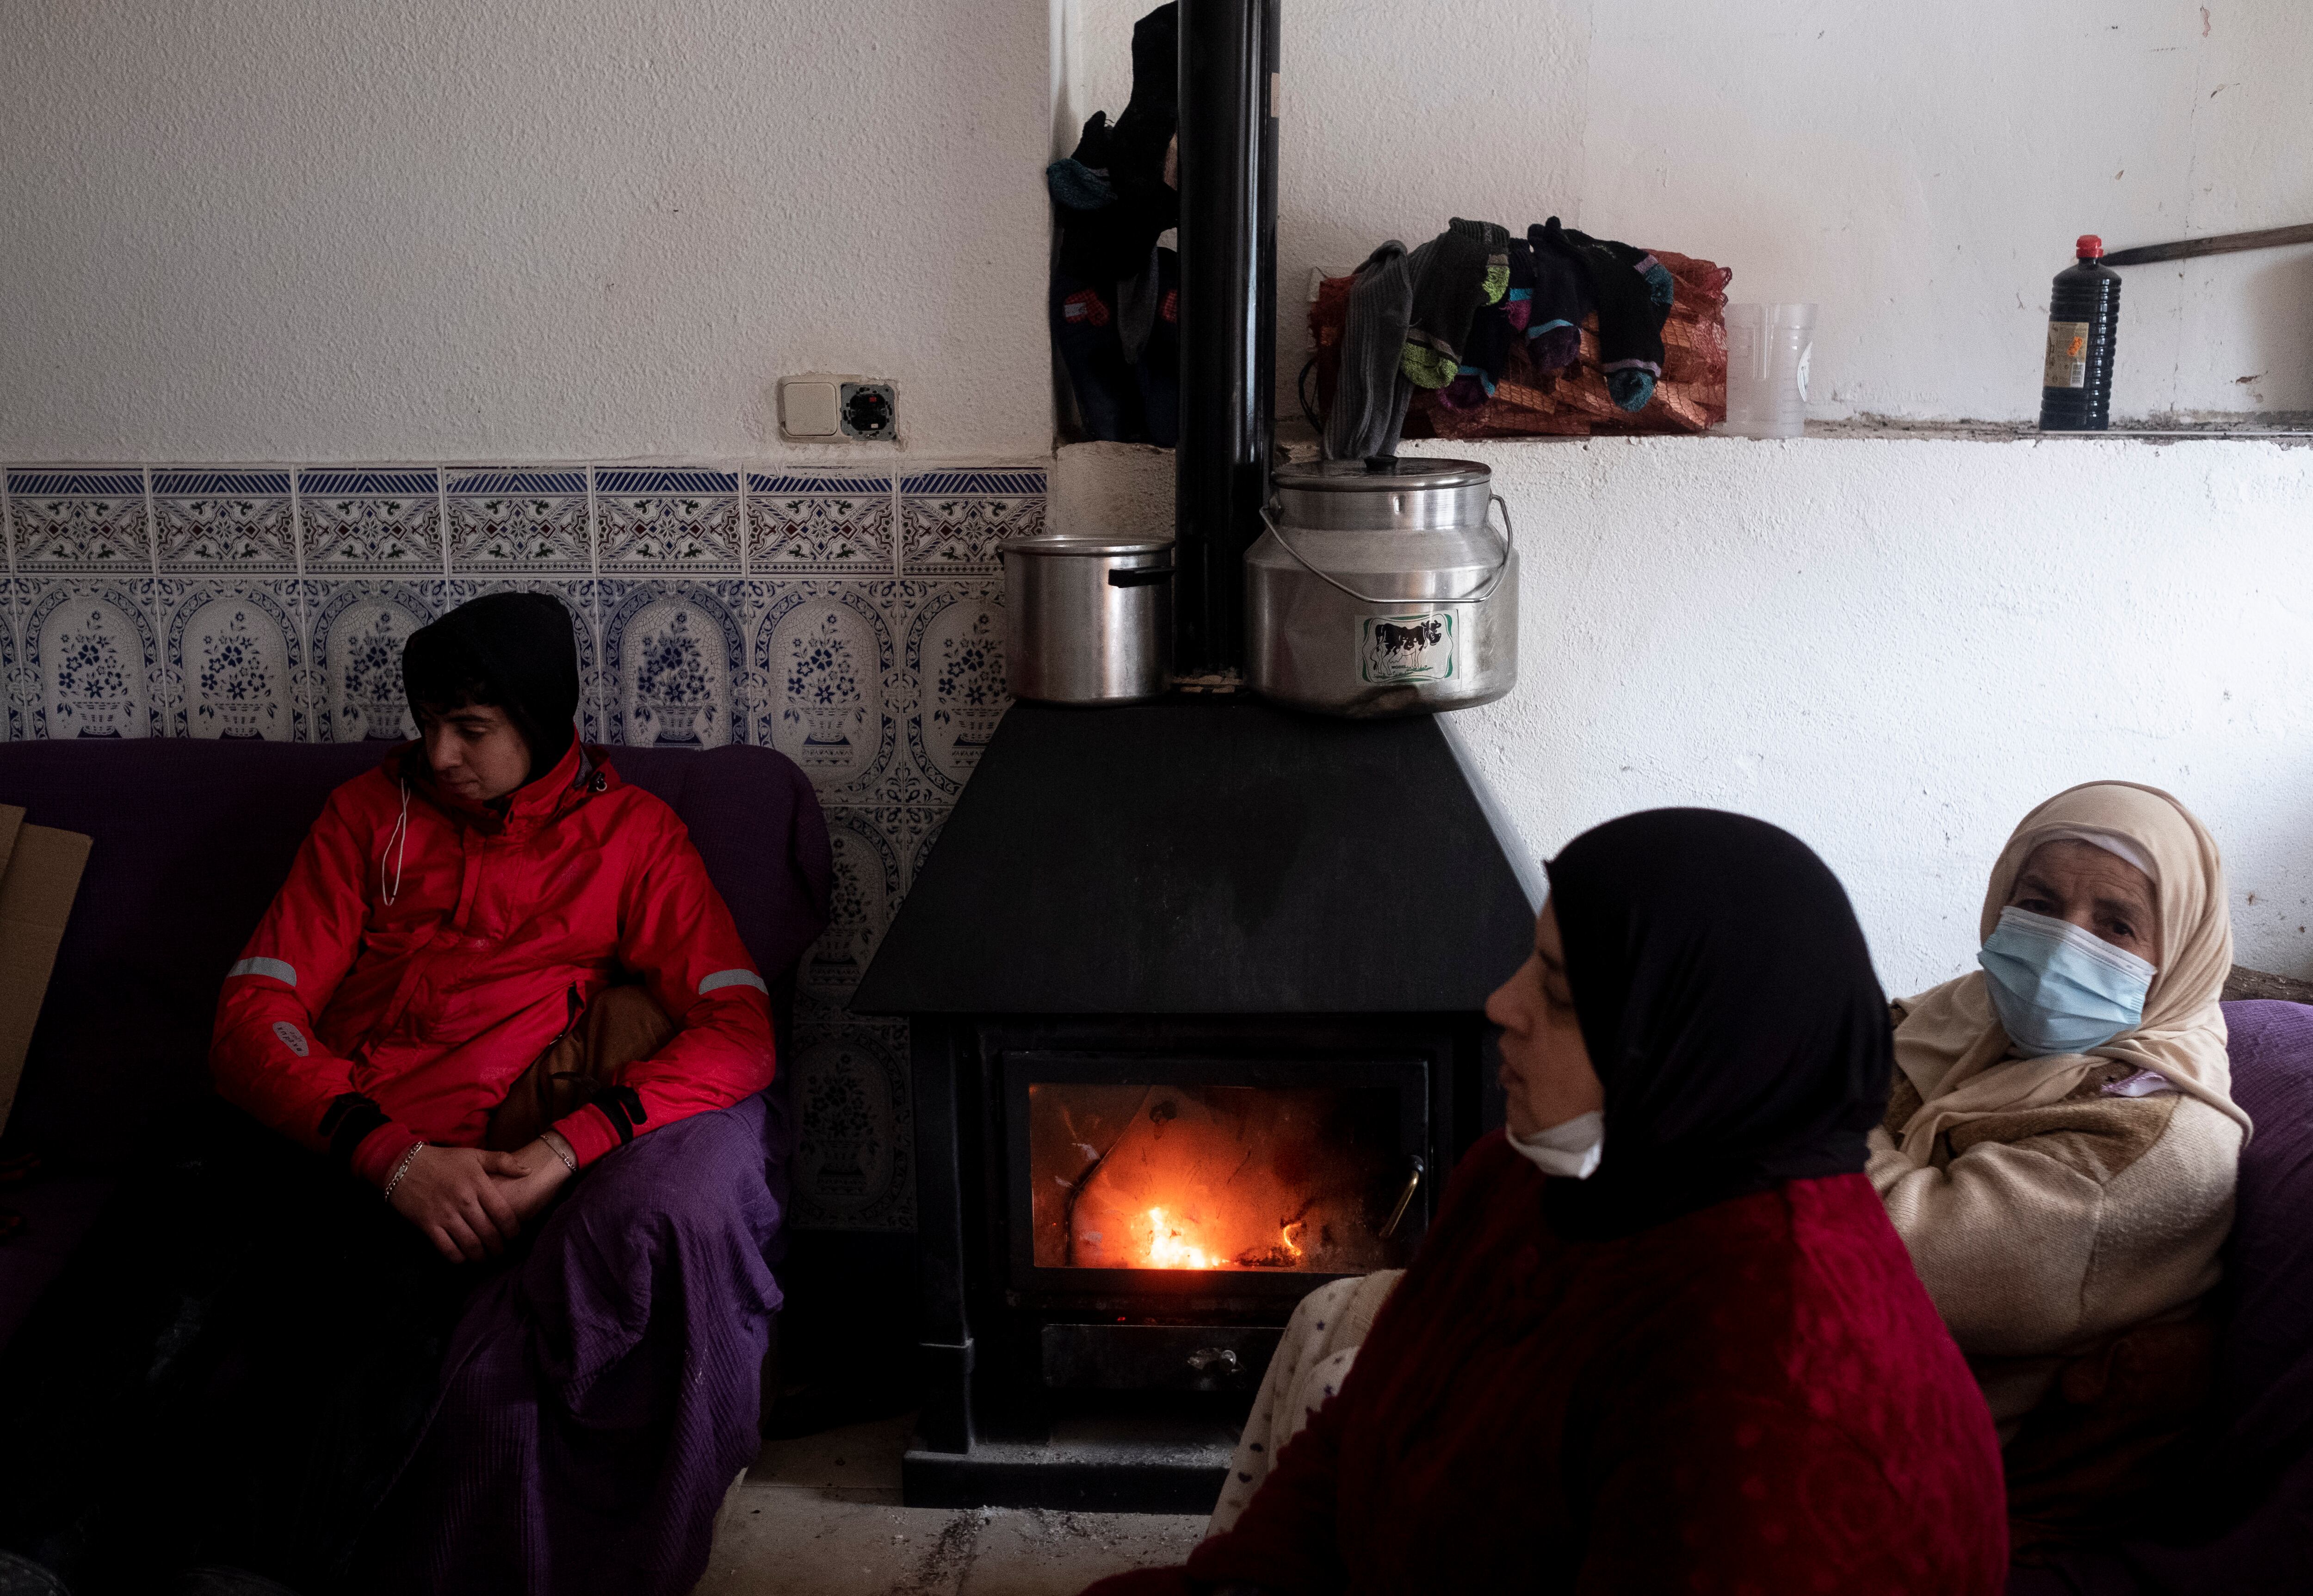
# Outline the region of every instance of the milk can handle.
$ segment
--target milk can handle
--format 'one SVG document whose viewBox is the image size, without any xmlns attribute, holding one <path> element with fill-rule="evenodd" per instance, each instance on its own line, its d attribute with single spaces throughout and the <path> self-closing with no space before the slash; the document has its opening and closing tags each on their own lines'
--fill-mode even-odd
<svg viewBox="0 0 2313 1596">
<path fill-rule="evenodd" d="M 1478 603 L 1490 599 L 1506 575 L 1514 548 L 1514 532 L 1508 504 L 1499 495 L 1490 495 L 1490 507 L 1499 505 L 1502 512 L 1504 552 L 1500 563 L 1481 589 L 1457 598 L 1415 599 L 1394 595 L 1378 596 L 1361 593 L 1309 561 L 1288 540 L 1267 504 L 1259 512 L 1264 525 L 1290 557 L 1306 570 L 1355 601 L 1372 605 L 1396 605 L 1407 603 Z"/>
</svg>

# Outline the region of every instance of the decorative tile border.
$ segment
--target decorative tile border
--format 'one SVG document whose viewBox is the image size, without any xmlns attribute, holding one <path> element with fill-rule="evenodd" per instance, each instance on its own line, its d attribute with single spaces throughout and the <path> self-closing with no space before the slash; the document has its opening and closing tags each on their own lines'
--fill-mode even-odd
<svg viewBox="0 0 2313 1596">
<path fill-rule="evenodd" d="M 952 469 L 911 475 L 901 478 L 900 489 L 904 533 L 901 570 L 903 574 L 995 574 L 1000 569 L 996 547 L 1008 539 L 1036 534 L 1043 530 L 1047 477 L 1042 467 L 995 469 Z"/>
<path fill-rule="evenodd" d="M 583 732 L 595 743 L 702 747 L 743 741 L 778 749 L 804 768 L 822 795 L 838 874 L 831 927 L 803 960 L 791 1074 L 803 1122 L 796 1179 L 796 1223 L 813 1228 L 904 1230 L 915 1222 L 906 1025 L 852 1016 L 846 1004 L 1006 706 L 997 541 L 1042 528 L 1046 473 L 1038 466 L 923 469 L 611 467 L 545 463 L 499 467 L 15 467 L 0 473 L 0 523 L 11 570 L 0 646 L 8 739 L 180 735 L 340 742 L 409 736 L 398 660 L 408 634 L 480 593 L 514 589 L 551 594 L 568 608 L 581 662 Z"/>
<path fill-rule="evenodd" d="M 446 575 L 442 528 L 440 473 L 435 470 L 304 470 L 297 479 L 299 511 L 303 531 L 304 568 L 310 575 L 371 574 L 420 577 Z"/>
<path fill-rule="evenodd" d="M 743 567 L 739 474 L 734 471 L 673 469 L 610 469 L 595 471 L 596 504 L 601 524 L 600 569 L 602 573 L 690 572 L 738 574 Z"/>
<path fill-rule="evenodd" d="M 158 470 L 152 473 L 152 499 L 159 567 L 163 574 L 230 571 L 254 575 L 295 575 L 298 570 L 295 505 L 291 473 L 286 469 Z"/>
<path fill-rule="evenodd" d="M 587 471 L 583 469 L 536 469 L 446 473 L 444 489 L 450 525 L 450 566 L 454 574 L 477 576 L 511 571 L 588 575 L 594 570 L 594 522 Z"/>
<path fill-rule="evenodd" d="M 12 535 L 11 559 L 18 573 L 112 573 L 150 576 L 154 571 L 150 506 L 143 470 L 27 471 L 12 468 L 7 473 L 7 496 Z"/>
<path fill-rule="evenodd" d="M 747 568 L 751 575 L 807 574 L 895 575 L 898 570 L 893 478 L 887 474 L 869 476 L 800 472 L 778 475 L 749 474 Z"/>
</svg>

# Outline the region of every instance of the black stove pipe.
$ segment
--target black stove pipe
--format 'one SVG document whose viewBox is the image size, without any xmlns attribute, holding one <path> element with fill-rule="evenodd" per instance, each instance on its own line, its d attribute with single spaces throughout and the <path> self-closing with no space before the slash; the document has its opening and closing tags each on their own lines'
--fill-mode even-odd
<svg viewBox="0 0 2313 1596">
<path fill-rule="evenodd" d="M 1179 0 L 1180 422 L 1176 455 L 1175 672 L 1185 677 L 1237 671 L 1244 661 L 1242 557 L 1261 531 L 1260 512 L 1269 495 L 1276 350 L 1277 79 L 1280 0 Z"/>
</svg>

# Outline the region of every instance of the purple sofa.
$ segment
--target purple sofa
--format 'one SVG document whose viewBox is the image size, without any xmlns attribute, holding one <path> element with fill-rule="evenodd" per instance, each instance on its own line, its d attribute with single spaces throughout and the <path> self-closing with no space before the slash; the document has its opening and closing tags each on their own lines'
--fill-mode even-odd
<svg viewBox="0 0 2313 1596">
<path fill-rule="evenodd" d="M 758 1374 L 780 1297 L 776 1282 L 796 1126 L 784 1069 L 770 1090 L 731 1109 L 662 1128 L 616 1153 L 559 1206 L 526 1258 L 468 1302 L 434 1419 L 408 1476 L 451 1507 L 407 1548 L 425 1566 L 398 1589 L 685 1591 L 703 1566 L 713 1504 L 754 1449 Z M 25 806 L 30 821 L 89 833 L 94 841 L 0 1153 L 39 1152 L 42 1171 L 0 1194 L 28 1223 L 0 1250 L 0 1344 L 4 1344 L 97 1216 L 122 1157 L 172 1111 L 207 1092 L 206 1053 L 219 985 L 331 789 L 383 758 L 386 746 L 171 741 L 0 744 L 0 802 Z M 736 745 L 705 752 L 613 748 L 609 759 L 626 779 L 665 799 L 686 824 L 772 992 L 781 1057 L 788 1057 L 796 963 L 826 922 L 831 862 L 825 824 L 807 779 L 778 752 Z M 569 1455 L 575 1432 L 605 1436 L 585 1458 Z M 607 1438 L 661 1436 L 647 1453 Z M 675 1382 L 649 1376 L 661 1366 L 687 1372 Z"/>
<path fill-rule="evenodd" d="M 2170 1511 L 2147 1525 L 2144 1539 L 2070 1555 L 2055 1566 L 2016 1570 L 2009 1596 L 2299 1596 L 2313 1589 L 2313 1007 L 2273 1000 L 2226 1004 L 2235 1098 L 2251 1117 L 2256 1130 L 2242 1157 L 2234 1232 L 2228 1243 L 2224 1305 L 2227 1315 L 2215 1407 L 2189 1478 L 2178 1481 Z"/>
</svg>

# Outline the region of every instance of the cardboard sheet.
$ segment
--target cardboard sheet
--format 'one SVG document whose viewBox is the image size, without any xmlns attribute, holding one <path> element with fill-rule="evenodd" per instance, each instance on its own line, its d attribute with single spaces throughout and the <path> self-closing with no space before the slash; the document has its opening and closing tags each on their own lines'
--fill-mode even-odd
<svg viewBox="0 0 2313 1596">
<path fill-rule="evenodd" d="M 0 806 L 0 839 L 9 843 L 0 877 L 0 1128 L 4 1128 L 21 1078 L 32 1033 L 92 840 L 85 835 L 22 823 L 23 810 Z"/>
</svg>

